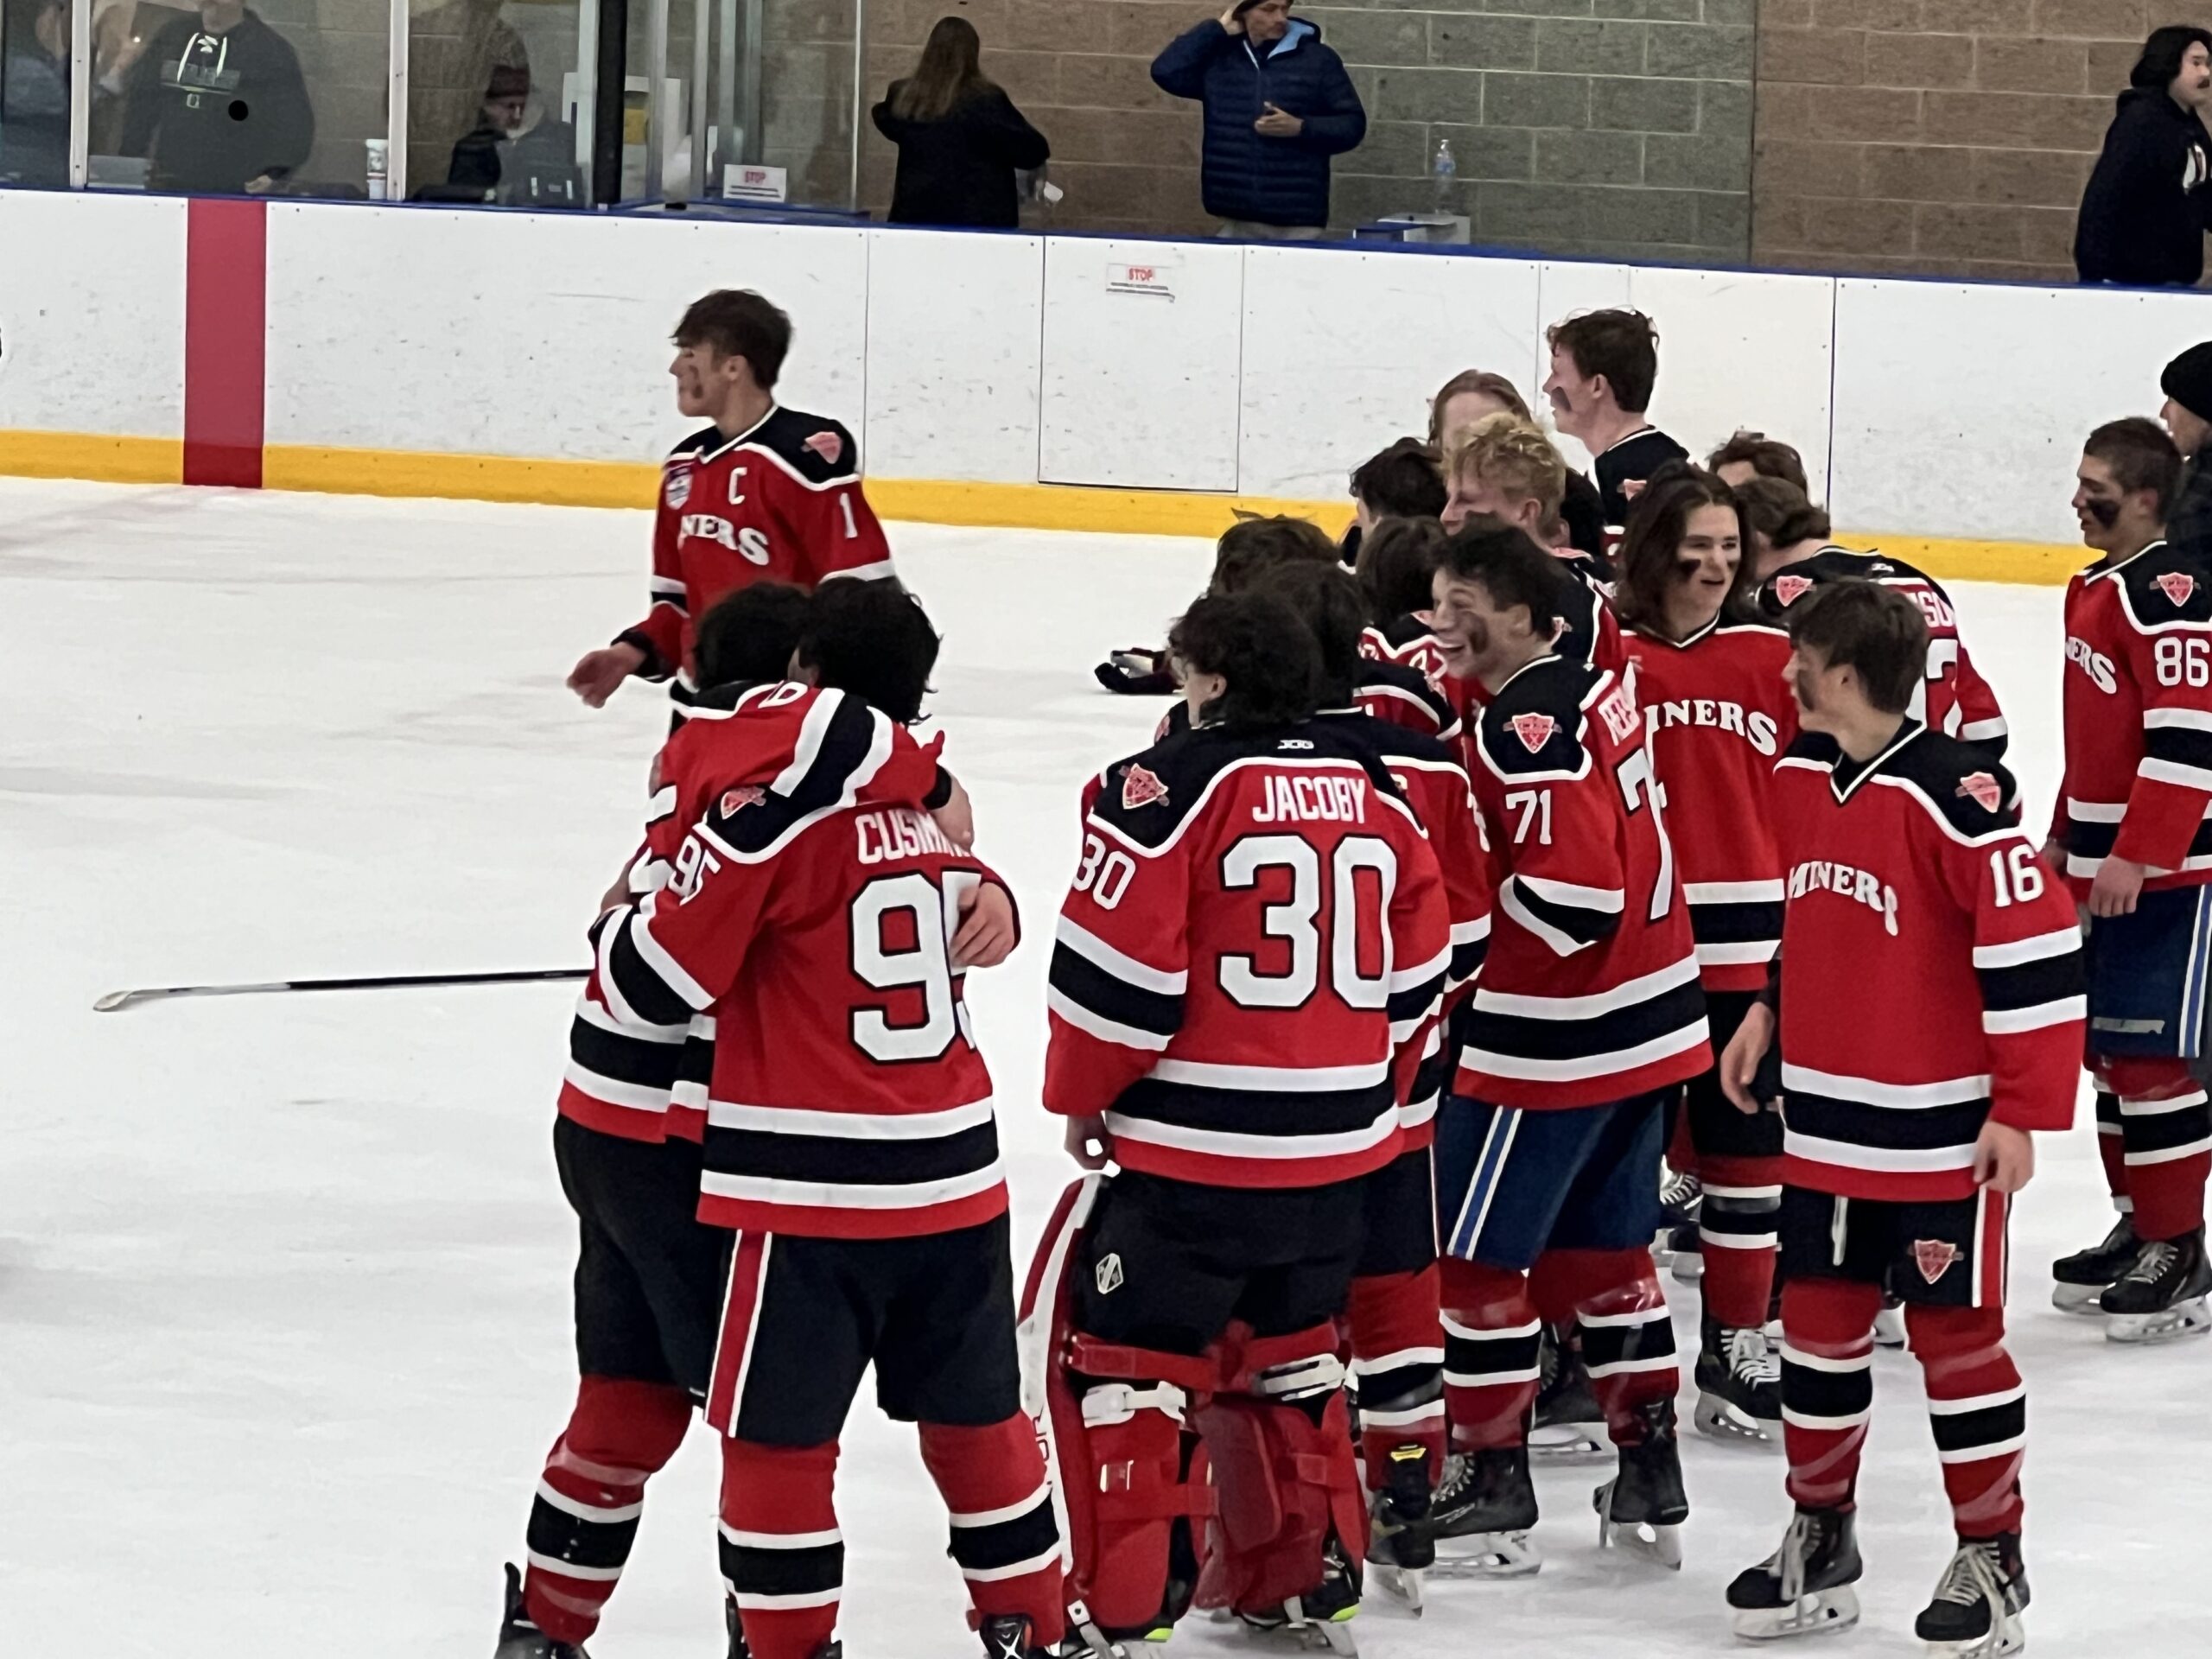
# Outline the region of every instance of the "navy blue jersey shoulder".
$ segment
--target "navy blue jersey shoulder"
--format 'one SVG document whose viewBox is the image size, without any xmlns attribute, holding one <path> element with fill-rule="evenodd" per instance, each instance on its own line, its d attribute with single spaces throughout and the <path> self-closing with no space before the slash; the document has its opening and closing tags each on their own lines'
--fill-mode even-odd
<svg viewBox="0 0 2212 1659">
<path fill-rule="evenodd" d="M 2018 785 L 2012 774 L 1980 747 L 1964 743 L 1925 728 L 1880 760 L 1878 772 L 1909 784 L 1960 836 L 1974 839 L 2018 827 L 2020 819 Z"/>
<path fill-rule="evenodd" d="M 2123 586 L 2127 611 L 2139 629 L 2153 629 L 2168 623 L 2212 624 L 2212 550 L 2181 548 L 2161 542 L 2129 560 L 2114 573 Z"/>
<path fill-rule="evenodd" d="M 711 425 L 692 433 L 674 445 L 669 454 L 669 460 L 693 459 L 718 447 L 726 441 L 718 429 Z"/>
<path fill-rule="evenodd" d="M 1376 750 L 1344 734 L 1335 722 L 1318 721 L 1254 729 L 1211 726 L 1173 733 L 1140 753 L 1109 766 L 1091 814 L 1130 841 L 1148 848 L 1163 845 L 1198 804 L 1219 773 L 1241 762 L 1266 759 L 1300 762 L 1339 759 L 1359 765 L 1379 791 L 1402 801 L 1404 798 Z M 1368 715 L 1344 717 L 1380 725 Z"/>
<path fill-rule="evenodd" d="M 1375 626 L 1374 630 L 1393 649 L 1402 648 L 1433 635 L 1433 620 L 1423 613 L 1406 613 Z"/>
<path fill-rule="evenodd" d="M 1392 760 L 1460 766 L 1460 760 L 1452 746 L 1440 738 L 1357 711 L 1331 711 L 1316 716 L 1313 723 L 1343 737 L 1346 741 L 1386 763 Z"/>
<path fill-rule="evenodd" d="M 1786 624 L 1790 605 L 1811 587 L 1853 579 L 1878 582 L 1916 581 L 1924 584 L 1948 604 L 1948 596 L 1938 581 L 1908 563 L 1872 551 L 1864 552 L 1830 545 L 1770 575 L 1757 591 L 1753 604 L 1759 618 L 1777 626 Z"/>
<path fill-rule="evenodd" d="M 1583 663 L 1556 657 L 1540 660 L 1515 675 L 1483 709 L 1478 739 L 1485 759 L 1498 772 L 1509 775 L 1576 772 L 1585 764 L 1586 752 L 1582 741 L 1586 704 L 1593 689 L 1610 676 Z"/>
<path fill-rule="evenodd" d="M 772 453 L 811 484 L 823 485 L 856 475 L 858 448 L 848 428 L 832 418 L 779 405 L 749 436 L 747 442 Z"/>
<path fill-rule="evenodd" d="M 1422 704 L 1440 731 L 1451 731 L 1459 726 L 1459 715 L 1448 699 L 1433 687 L 1423 672 L 1408 665 L 1363 658 L 1355 688 L 1363 691 L 1381 691 L 1395 694 Z"/>
</svg>

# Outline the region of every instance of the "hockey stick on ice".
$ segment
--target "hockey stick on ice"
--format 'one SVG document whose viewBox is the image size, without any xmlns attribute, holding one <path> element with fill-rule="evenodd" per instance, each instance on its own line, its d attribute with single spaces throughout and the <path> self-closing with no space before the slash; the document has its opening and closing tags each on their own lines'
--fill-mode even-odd
<svg viewBox="0 0 2212 1659">
<path fill-rule="evenodd" d="M 412 975 L 134 988 L 105 994 L 92 1005 L 97 1012 L 113 1012 L 156 1000 L 281 993 L 518 983 L 585 979 L 589 969 L 568 968 L 442 975 Z"/>
</svg>

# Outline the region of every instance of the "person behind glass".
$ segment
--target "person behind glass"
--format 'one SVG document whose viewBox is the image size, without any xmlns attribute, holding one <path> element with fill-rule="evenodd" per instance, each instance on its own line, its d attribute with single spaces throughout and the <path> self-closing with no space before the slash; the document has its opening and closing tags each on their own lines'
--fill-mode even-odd
<svg viewBox="0 0 2212 1659">
<path fill-rule="evenodd" d="M 1430 408 L 1429 440 L 1442 458 L 1453 455 L 1481 422 L 1495 414 L 1510 413 L 1526 422 L 1533 418 L 1527 403 L 1510 378 L 1495 372 L 1470 369 L 1455 375 L 1434 395 Z M 1564 524 L 1568 545 L 1594 558 L 1606 554 L 1605 508 L 1597 489 L 1586 475 L 1569 467 L 1559 516 Z"/>
<path fill-rule="evenodd" d="M 241 0 L 204 0 L 196 13 L 176 18 L 157 33 L 131 71 L 123 138 L 124 153 L 149 158 L 149 183 L 151 188 L 208 194 L 267 194 L 305 161 L 314 143 L 315 119 L 296 54 L 290 44 Z"/>
<path fill-rule="evenodd" d="M 935 23 L 913 74 L 892 83 L 884 99 L 871 111 L 874 125 L 899 151 L 889 221 L 897 224 L 1011 229 L 1019 224 L 1018 172 L 1041 168 L 1049 157 L 1049 143 L 1018 111 L 1007 93 L 985 76 L 980 66 L 980 38 L 971 22 L 949 16 Z"/>
<path fill-rule="evenodd" d="M 2081 282 L 2139 286 L 2194 286 L 2204 273 L 2203 237 L 2212 222 L 2212 145 L 2202 117 L 2212 102 L 2212 31 L 2177 25 L 2156 29 L 2148 38 L 2122 93 L 2080 206 L 2074 255 Z"/>
<path fill-rule="evenodd" d="M 1292 0 L 1238 0 L 1218 17 L 1199 23 L 1170 43 L 1151 66 L 1154 82 L 1173 96 L 1199 100 L 1205 111 L 1201 183 L 1205 211 L 1224 221 L 1218 232 L 1223 238 L 1277 240 L 1320 239 L 1329 218 L 1331 157 L 1357 149 L 1365 137 L 1368 118 L 1340 57 L 1321 41 L 1318 26 L 1291 16 Z"/>
<path fill-rule="evenodd" d="M 0 55 L 0 182 L 60 188 L 67 184 L 69 92 L 68 16 L 63 0 L 10 0 L 5 10 L 4 55 Z"/>
<path fill-rule="evenodd" d="M 512 156 L 525 124 L 530 87 L 528 70 L 503 65 L 493 67 L 475 128 L 455 144 L 448 178 L 448 184 L 481 192 L 488 198 L 501 183 L 505 161 Z"/>
</svg>

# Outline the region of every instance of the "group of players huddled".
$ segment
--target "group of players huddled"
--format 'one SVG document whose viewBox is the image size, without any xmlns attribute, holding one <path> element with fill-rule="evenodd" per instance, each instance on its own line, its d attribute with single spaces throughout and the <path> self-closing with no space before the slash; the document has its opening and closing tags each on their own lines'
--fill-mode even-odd
<svg viewBox="0 0 2212 1659">
<path fill-rule="evenodd" d="M 1696 1427 L 1785 1452 L 1794 1514 L 1777 1550 L 1727 1587 L 1738 1633 L 1768 1639 L 1838 1629 L 1858 1618 L 1854 1491 L 1881 1333 L 1900 1325 L 1920 1363 L 1958 1545 L 1916 1628 L 1935 1653 L 1993 1656 L 2021 1647 L 2024 1388 L 2004 1342 L 2008 1208 L 2034 1170 L 2031 1132 L 2068 1128 L 2086 1055 L 2120 1224 L 2101 1244 L 2056 1264 L 2057 1299 L 2135 1342 L 2207 1329 L 2203 1201 L 2212 1119 L 2196 1076 L 2212 934 L 2212 563 L 2164 524 L 2200 487 L 2174 445 L 2211 437 L 2212 346 L 2169 367 L 2166 422 L 2118 420 L 2088 438 L 2073 503 L 2096 560 L 2067 591 L 2066 774 L 2047 845 L 2023 833 L 2002 716 L 1937 582 L 1899 560 L 1837 546 L 1787 445 L 1743 433 L 1700 467 L 1648 422 L 1658 337 L 1637 312 L 1578 315 L 1550 331 L 1554 419 L 1594 455 L 1595 485 L 1571 471 L 1509 380 L 1470 372 L 1443 386 L 1429 427 L 1361 466 L 1344 542 L 1289 518 L 1239 521 L 1162 652 L 1119 651 L 1096 671 L 1109 690 L 1177 695 L 1153 746 L 1095 776 L 1050 963 L 1045 1097 L 1084 1175 L 1061 1197 L 1017 1298 L 992 1092 L 961 988 L 1017 944 L 1013 895 L 978 856 L 969 796 L 915 736 L 938 639 L 893 567 L 843 426 L 774 403 L 790 323 L 758 294 L 721 290 L 695 303 L 676 332 L 679 405 L 710 423 L 664 466 L 646 619 L 578 663 L 569 684 L 595 707 L 630 677 L 670 681 L 677 706 L 640 846 L 590 928 L 595 963 L 572 1021 L 555 1151 L 579 1224 L 576 1406 L 544 1465 L 499 1659 L 581 1656 L 630 1553 L 645 1488 L 702 1407 L 722 1447 L 720 1548 L 732 1659 L 833 1659 L 844 1554 L 832 1498 L 839 1435 L 868 1370 L 887 1414 L 915 1423 L 988 1655 L 1117 1659 L 1198 1606 L 1341 1649 L 1370 1575 L 1419 1606 L 1423 1574 L 1513 1578 L 1539 1570 L 1531 1457 L 1614 1462 L 1593 1500 L 1605 1542 L 1679 1566 L 1678 1360 L 1658 1265 L 1702 1284 Z"/>
</svg>

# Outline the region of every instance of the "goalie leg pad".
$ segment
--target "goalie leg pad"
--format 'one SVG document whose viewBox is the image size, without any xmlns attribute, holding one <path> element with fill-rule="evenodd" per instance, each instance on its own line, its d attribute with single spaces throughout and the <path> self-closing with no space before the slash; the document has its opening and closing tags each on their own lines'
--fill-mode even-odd
<svg viewBox="0 0 2212 1659">
<path fill-rule="evenodd" d="M 1240 1611 L 1278 1612 L 1284 1603 L 1316 1590 L 1325 1576 L 1323 1551 L 1332 1534 L 1357 1574 L 1363 1556 L 1367 1524 L 1363 1492 L 1352 1452 L 1334 1326 L 1325 1326 L 1288 1337 L 1257 1339 L 1224 1355 L 1223 1390 L 1194 1414 L 1206 1446 L 1219 1499 L 1219 1518 L 1208 1561 L 1209 1585 L 1217 1579 L 1227 1603 Z"/>
</svg>

